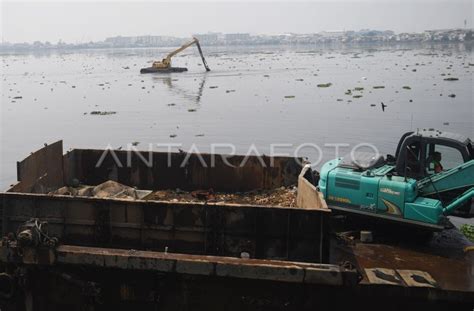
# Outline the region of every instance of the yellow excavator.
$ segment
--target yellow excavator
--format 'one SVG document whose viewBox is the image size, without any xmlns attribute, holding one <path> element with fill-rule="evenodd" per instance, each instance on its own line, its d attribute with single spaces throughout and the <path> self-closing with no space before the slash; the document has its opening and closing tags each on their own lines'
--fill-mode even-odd
<svg viewBox="0 0 474 311">
<path fill-rule="evenodd" d="M 193 40 L 183 45 L 179 48 L 175 50 L 168 54 L 165 58 L 160 61 L 153 62 L 152 67 L 144 68 L 140 69 L 140 73 L 152 73 L 159 72 L 163 73 L 176 72 L 180 72 L 187 71 L 187 68 L 183 67 L 171 67 L 171 58 L 182 51 L 194 44 L 196 44 L 206 71 L 210 71 L 210 70 L 205 59 L 198 39 L 193 36 Z"/>
</svg>

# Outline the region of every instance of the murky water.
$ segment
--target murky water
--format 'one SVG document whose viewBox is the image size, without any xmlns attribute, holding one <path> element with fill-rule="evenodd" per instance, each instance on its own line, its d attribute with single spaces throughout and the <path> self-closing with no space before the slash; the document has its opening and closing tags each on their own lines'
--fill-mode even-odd
<svg viewBox="0 0 474 311">
<path fill-rule="evenodd" d="M 335 49 L 307 47 L 253 47 L 203 48 L 212 71 L 206 74 L 197 53 L 189 50 L 174 59 L 174 66 L 189 68 L 187 73 L 140 75 L 139 68 L 149 66 L 152 59 L 159 59 L 170 49 L 126 49 L 2 55 L 1 147 L 0 188 L 3 189 L 16 180 L 16 162 L 47 143 L 62 139 L 66 149 L 77 147 L 87 148 L 124 147 L 133 142 L 139 142 L 137 149 L 148 150 L 148 144 L 167 143 L 183 144 L 179 148 L 187 151 L 195 143 L 195 151 L 210 152 L 212 143 L 234 144 L 237 153 L 246 154 L 253 144 L 260 153 L 270 154 L 271 144 L 288 144 L 274 147 L 278 153 L 292 153 L 302 143 L 316 144 L 323 150 L 321 161 L 335 157 L 335 149 L 329 145 L 342 143 L 353 146 L 364 142 L 374 144 L 382 153 L 394 153 L 397 142 L 403 132 L 417 128 L 432 127 L 474 137 L 473 66 L 473 52 L 464 45 L 438 47 L 356 48 Z M 315 163 L 321 158 L 316 148 L 308 147 L 300 149 L 299 155 L 306 155 Z M 90 115 L 92 111 L 117 112 L 109 115 Z M 215 152 L 230 153 L 230 147 L 217 147 Z M 444 81 L 448 77 L 458 78 L 458 81 Z M 343 147 L 340 152 L 348 152 L 350 147 Z M 330 87 L 317 87 L 330 82 Z M 387 106 L 383 112 L 381 102 Z M 345 94 L 349 88 L 352 94 Z"/>
</svg>

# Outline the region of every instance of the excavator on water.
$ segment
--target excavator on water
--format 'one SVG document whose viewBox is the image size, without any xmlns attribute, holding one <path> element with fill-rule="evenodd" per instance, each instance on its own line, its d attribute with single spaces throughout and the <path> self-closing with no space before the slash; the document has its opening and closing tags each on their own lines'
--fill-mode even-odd
<svg viewBox="0 0 474 311">
<path fill-rule="evenodd" d="M 187 71 L 187 68 L 183 67 L 171 67 L 171 61 L 172 57 L 186 49 L 194 44 L 196 44 L 204 66 L 207 71 L 211 71 L 210 70 L 205 59 L 198 39 L 193 36 L 193 40 L 183 45 L 179 48 L 175 50 L 168 54 L 165 58 L 160 61 L 153 62 L 152 66 L 147 68 L 142 68 L 139 73 L 161 73 L 180 72 Z"/>
<path fill-rule="evenodd" d="M 394 157 L 389 155 L 385 158 L 380 155 L 374 156 L 373 153 L 354 152 L 350 155 L 329 161 L 321 168 L 318 185 L 329 207 L 336 212 L 392 221 L 431 231 L 439 231 L 450 226 L 447 217 L 456 212 L 469 217 L 473 206 L 474 188 L 474 153 L 472 141 L 467 137 L 457 134 L 430 129 L 421 129 L 414 132 L 407 132 L 401 137 Z"/>
</svg>

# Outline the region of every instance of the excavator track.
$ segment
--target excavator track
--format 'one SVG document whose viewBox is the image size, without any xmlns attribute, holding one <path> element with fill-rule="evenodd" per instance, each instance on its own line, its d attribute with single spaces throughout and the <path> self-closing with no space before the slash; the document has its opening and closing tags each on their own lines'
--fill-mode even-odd
<svg viewBox="0 0 474 311">
<path fill-rule="evenodd" d="M 183 72 L 188 71 L 188 69 L 184 67 L 173 67 L 162 69 L 160 68 L 148 67 L 146 68 L 142 68 L 140 71 L 141 74 L 148 73 L 168 73 Z"/>
</svg>

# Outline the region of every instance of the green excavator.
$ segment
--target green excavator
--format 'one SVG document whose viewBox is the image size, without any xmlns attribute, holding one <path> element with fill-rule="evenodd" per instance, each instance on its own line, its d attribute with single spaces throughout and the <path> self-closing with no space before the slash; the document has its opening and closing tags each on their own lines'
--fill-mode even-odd
<svg viewBox="0 0 474 311">
<path fill-rule="evenodd" d="M 404 134 L 400 140 L 395 155 L 386 157 L 362 152 L 354 152 L 350 155 L 330 161 L 324 164 L 321 170 L 318 185 L 329 207 L 337 212 L 352 213 L 402 223 L 436 231 L 442 230 L 449 225 L 447 217 L 453 213 L 464 214 L 469 217 L 474 195 L 474 153 L 472 140 L 461 135 L 430 129 L 424 129 Z"/>
</svg>

